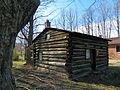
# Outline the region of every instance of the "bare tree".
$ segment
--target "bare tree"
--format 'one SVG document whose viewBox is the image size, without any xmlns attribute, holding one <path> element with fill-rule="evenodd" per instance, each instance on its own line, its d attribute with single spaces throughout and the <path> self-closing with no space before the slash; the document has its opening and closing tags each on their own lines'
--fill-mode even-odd
<svg viewBox="0 0 120 90">
<path fill-rule="evenodd" d="M 93 19 L 94 15 L 94 12 L 92 8 L 90 8 L 86 10 L 86 12 L 83 17 L 84 24 L 86 28 L 87 34 L 90 34 L 90 32 L 93 36 L 94 30 L 93 32 L 93 27 L 94 17 Z"/>
<path fill-rule="evenodd" d="M 74 29 L 74 31 L 77 30 L 78 31 L 79 24 L 78 15 L 77 11 L 74 10 L 70 8 L 71 9 L 65 10 L 64 8 L 61 12 L 61 15 L 59 17 L 55 22 L 56 27 L 59 27 L 65 30 L 66 29 L 73 31 Z"/>
<path fill-rule="evenodd" d="M 75 16 L 74 10 L 73 10 L 70 8 L 66 13 L 66 18 L 67 24 L 67 28 L 71 30 L 72 32 L 74 29 Z"/>
<path fill-rule="evenodd" d="M 108 2 L 103 0 L 99 3 L 101 3 L 99 10 L 100 11 L 99 15 L 100 14 L 102 22 L 101 23 L 102 30 L 102 34 L 104 38 L 107 38 L 106 33 L 106 22 L 108 18 L 110 9 L 109 8 L 109 7 L 107 3 Z"/>
<path fill-rule="evenodd" d="M 32 65 L 33 63 L 33 61 L 31 59 L 31 52 L 29 48 L 28 48 L 32 43 L 33 37 L 35 34 L 39 34 L 41 32 L 36 32 L 36 28 L 41 25 L 42 25 L 44 24 L 35 23 L 38 22 L 39 19 L 39 23 L 41 19 L 40 18 L 44 17 L 48 17 L 52 12 L 47 15 L 43 16 L 45 15 L 41 15 L 41 12 L 47 9 L 48 5 L 52 3 L 53 1 L 54 3 L 54 0 L 50 0 L 44 1 L 46 0 L 41 0 L 41 4 L 36 12 L 34 16 L 31 17 L 29 23 L 21 30 L 22 36 L 17 36 L 23 40 L 25 40 L 27 43 L 25 49 L 25 58 L 26 64 Z M 42 11 L 39 11 L 40 10 Z M 21 38 L 22 37 L 24 38 Z"/>
<path fill-rule="evenodd" d="M 116 24 L 117 28 L 117 32 L 119 38 L 120 36 L 120 1 L 119 0 L 115 0 L 114 7 L 114 13 Z"/>
<path fill-rule="evenodd" d="M 77 30 L 78 33 L 79 27 L 79 16 L 77 10 L 75 12 L 75 21 L 74 30 Z"/>
<path fill-rule="evenodd" d="M 86 30 L 86 33 L 90 35 L 90 21 L 88 15 L 88 13 L 85 13 L 83 16 L 83 20 L 84 26 Z"/>
<path fill-rule="evenodd" d="M 22 1 L 16 0 L 0 0 L 0 90 L 16 90 L 15 85 L 14 77 L 13 77 L 11 69 L 12 67 L 12 59 L 13 49 L 15 45 L 15 43 L 16 37 L 18 33 L 25 25 L 29 20 L 30 18 L 35 12 L 39 4 L 39 0 L 20 0 Z"/>
<path fill-rule="evenodd" d="M 108 32 L 107 37 L 108 38 L 112 37 L 111 36 L 112 26 L 113 28 L 112 19 L 113 21 L 112 17 L 109 17 L 109 23 L 108 31 L 107 34 Z"/>
<path fill-rule="evenodd" d="M 65 30 L 66 28 L 66 13 L 64 9 L 61 11 L 61 13 L 60 17 L 57 21 L 60 27 Z"/>
</svg>

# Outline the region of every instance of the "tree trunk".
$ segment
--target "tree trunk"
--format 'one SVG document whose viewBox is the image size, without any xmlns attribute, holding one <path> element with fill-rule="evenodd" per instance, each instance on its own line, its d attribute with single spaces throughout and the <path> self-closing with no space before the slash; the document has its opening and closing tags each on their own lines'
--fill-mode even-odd
<svg viewBox="0 0 120 90">
<path fill-rule="evenodd" d="M 32 16 L 29 23 L 30 23 L 29 30 L 28 41 L 27 39 L 28 43 L 28 46 L 25 51 L 27 52 L 25 52 L 26 54 L 26 64 L 33 65 L 33 62 L 31 58 L 32 53 L 31 52 L 29 47 L 32 43 L 33 37 L 33 16 Z"/>
<path fill-rule="evenodd" d="M 15 43 L 16 35 L 18 34 L 10 33 L 12 34 L 6 33 L 6 34 L 5 36 L 3 32 L 2 34 L 0 33 L 1 34 L 0 37 L 0 90 L 15 90 L 15 81 L 13 77 L 11 69 L 12 65 L 12 58 L 13 50 Z"/>
<path fill-rule="evenodd" d="M 32 15 L 33 17 L 33 15 L 35 12 L 39 4 L 40 0 L 20 0 L 22 1 L 18 0 L 0 0 L 0 90 L 16 90 L 15 82 L 14 78 L 12 74 L 11 67 L 12 69 L 12 59 L 13 49 L 15 45 L 15 40 L 17 35 L 21 28 L 22 29 L 24 27 L 29 20 Z"/>
</svg>

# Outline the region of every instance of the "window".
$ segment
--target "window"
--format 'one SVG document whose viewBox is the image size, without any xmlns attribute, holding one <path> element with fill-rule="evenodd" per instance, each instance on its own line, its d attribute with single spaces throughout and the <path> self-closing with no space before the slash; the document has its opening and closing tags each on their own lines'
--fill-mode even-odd
<svg viewBox="0 0 120 90">
<path fill-rule="evenodd" d="M 42 61 L 42 52 L 39 52 L 39 63 L 43 62 Z"/>
<path fill-rule="evenodd" d="M 116 46 L 116 52 L 120 52 L 120 46 Z"/>
<path fill-rule="evenodd" d="M 86 49 L 86 59 L 90 59 L 90 49 Z"/>
<path fill-rule="evenodd" d="M 50 38 L 50 34 L 46 34 L 46 40 L 49 40 Z"/>
</svg>

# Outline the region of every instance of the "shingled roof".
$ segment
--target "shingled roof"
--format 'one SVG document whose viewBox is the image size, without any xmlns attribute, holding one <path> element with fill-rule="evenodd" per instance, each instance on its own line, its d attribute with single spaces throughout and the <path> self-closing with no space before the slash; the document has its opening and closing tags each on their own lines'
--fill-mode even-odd
<svg viewBox="0 0 120 90">
<path fill-rule="evenodd" d="M 110 44 L 120 44 L 120 37 L 113 37 L 115 38 L 110 38 L 111 42 L 108 43 Z"/>
</svg>

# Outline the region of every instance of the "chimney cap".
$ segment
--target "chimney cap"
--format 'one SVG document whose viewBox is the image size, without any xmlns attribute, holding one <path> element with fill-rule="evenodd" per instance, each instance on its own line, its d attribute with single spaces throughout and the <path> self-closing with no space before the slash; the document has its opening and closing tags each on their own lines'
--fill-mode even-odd
<svg viewBox="0 0 120 90">
<path fill-rule="evenodd" d="M 48 20 L 46 20 L 45 24 L 45 28 L 50 28 L 51 26 L 51 22 Z"/>
</svg>

